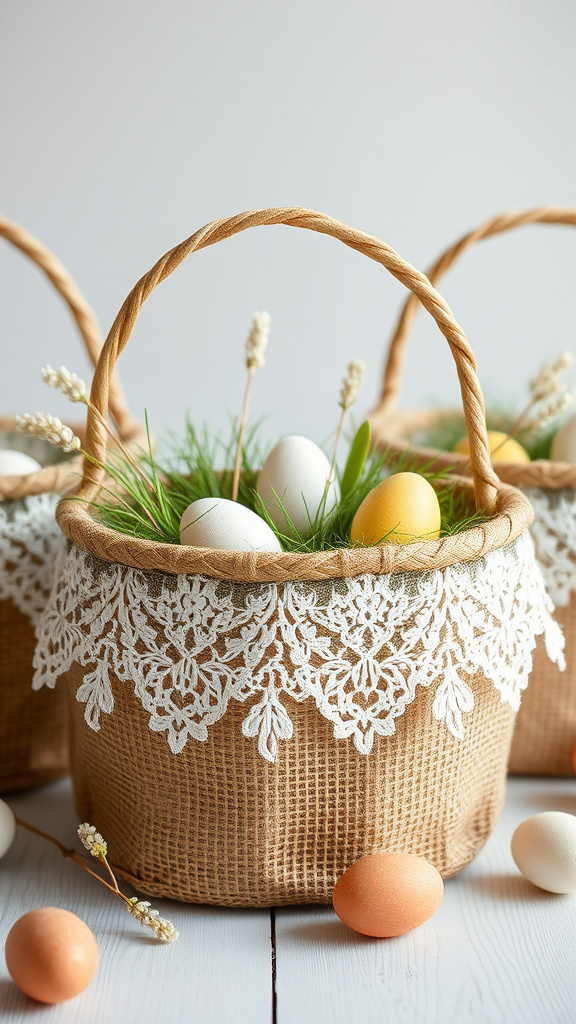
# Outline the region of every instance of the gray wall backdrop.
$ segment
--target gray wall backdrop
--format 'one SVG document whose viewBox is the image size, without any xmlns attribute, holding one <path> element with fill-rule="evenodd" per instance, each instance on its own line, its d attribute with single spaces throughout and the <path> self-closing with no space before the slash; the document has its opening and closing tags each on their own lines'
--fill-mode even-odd
<svg viewBox="0 0 576 1024">
<path fill-rule="evenodd" d="M 382 238 L 422 270 L 455 237 L 500 210 L 552 203 L 576 206 L 575 64 L 576 5 L 570 0 L 448 0 L 444 2 L 373 0 L 245 1 L 151 0 L 0 0 L 0 208 L 49 244 L 71 270 L 107 330 L 131 286 L 165 251 L 211 219 L 256 207 L 297 204 L 318 209 Z M 404 296 L 403 288 L 379 267 L 333 240 L 277 226 L 249 232 L 191 257 L 148 301 L 119 367 L 132 407 L 140 415 L 146 406 L 155 429 L 181 426 L 185 410 L 219 428 L 239 405 L 243 386 L 243 344 L 253 310 L 267 309 L 273 319 L 268 363 L 255 382 L 254 415 L 268 413 L 268 435 L 299 431 L 321 441 L 334 429 L 339 382 L 349 357 L 363 357 L 369 369 L 358 412 L 369 409 L 377 399 L 385 346 Z M 576 231 L 535 226 L 480 245 L 446 278 L 441 289 L 475 347 L 486 392 L 520 400 L 526 380 L 546 356 L 575 346 Z M 2 359 L 0 407 L 5 411 L 72 411 L 40 383 L 38 370 L 46 361 L 89 374 L 66 313 L 36 271 L 3 243 L 0 249 L 0 323 Z M 402 404 L 454 401 L 458 386 L 445 343 L 426 314 L 421 314 L 411 341 Z"/>
</svg>

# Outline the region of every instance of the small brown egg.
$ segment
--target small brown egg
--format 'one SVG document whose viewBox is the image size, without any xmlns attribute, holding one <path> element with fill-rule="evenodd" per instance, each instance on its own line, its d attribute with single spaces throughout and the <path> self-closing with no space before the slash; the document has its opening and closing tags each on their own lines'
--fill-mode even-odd
<svg viewBox="0 0 576 1024">
<path fill-rule="evenodd" d="M 70 999 L 82 992 L 91 982 L 95 974 L 98 961 L 98 946 L 95 936 L 85 923 L 73 913 L 61 908 L 48 907 L 33 910 L 18 919 L 12 927 L 6 940 L 5 953 L 8 970 L 16 985 L 27 995 L 43 1003 L 54 1004 Z"/>
<path fill-rule="evenodd" d="M 333 905 L 336 913 L 345 925 L 362 934 L 375 937 L 391 937 L 404 934 L 419 926 L 431 917 L 438 908 L 443 898 L 443 880 L 436 868 L 424 859 L 412 854 L 402 853 L 377 853 L 363 858 L 351 865 L 337 881 L 333 893 Z"/>
</svg>

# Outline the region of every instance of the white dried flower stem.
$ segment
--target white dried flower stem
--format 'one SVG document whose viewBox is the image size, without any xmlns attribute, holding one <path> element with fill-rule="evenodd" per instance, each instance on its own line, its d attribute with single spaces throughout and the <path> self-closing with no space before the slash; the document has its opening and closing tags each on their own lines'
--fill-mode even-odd
<svg viewBox="0 0 576 1024">
<path fill-rule="evenodd" d="M 353 360 L 349 364 L 346 376 L 342 382 L 339 404 L 344 412 L 348 410 L 356 401 L 365 370 L 365 363 L 360 360 Z"/>
<path fill-rule="evenodd" d="M 533 431 L 544 428 L 556 419 L 569 408 L 571 407 L 574 401 L 574 395 L 570 392 L 566 392 L 557 398 L 544 407 L 531 418 L 525 420 L 523 424 L 523 430 L 528 431 Z"/>
<path fill-rule="evenodd" d="M 174 927 L 171 922 L 160 917 L 158 911 L 153 909 L 148 901 L 141 901 L 136 897 L 132 897 L 127 900 L 127 908 L 130 914 L 144 926 L 150 927 L 161 941 L 166 942 L 171 942 L 175 940 L 179 937 L 179 933 Z"/>
<path fill-rule="evenodd" d="M 85 383 L 76 374 L 72 373 L 63 366 L 56 370 L 47 364 L 42 370 L 42 378 L 47 385 L 60 391 L 73 402 L 83 402 L 87 405 L 87 388 Z"/>
<path fill-rule="evenodd" d="M 264 311 L 253 315 L 252 324 L 246 343 L 246 366 L 248 370 L 248 374 L 244 396 L 233 475 L 232 500 L 236 501 L 238 496 L 243 444 L 248 418 L 251 399 L 252 382 L 256 370 L 264 365 L 264 354 L 267 346 L 270 329 L 270 315 Z"/>
<path fill-rule="evenodd" d="M 342 410 L 337 429 L 330 471 L 326 487 L 326 497 L 328 487 L 333 477 L 335 469 L 338 449 L 342 435 L 346 413 L 356 401 L 366 365 L 360 360 L 354 360 L 349 363 L 346 376 L 343 378 L 340 392 L 339 405 Z"/>
<path fill-rule="evenodd" d="M 101 424 L 127 460 L 138 473 L 149 488 L 153 490 L 151 483 L 141 471 L 133 457 L 120 440 L 112 431 L 105 417 L 90 400 L 85 382 L 75 374 L 63 366 L 56 370 L 47 364 L 42 370 L 42 378 L 47 385 L 60 391 L 73 402 L 81 402 L 95 414 Z"/>
<path fill-rule="evenodd" d="M 107 852 L 107 845 L 102 836 L 94 826 L 84 823 L 79 826 L 77 832 L 80 839 L 85 848 L 95 857 L 106 856 Z"/>
<path fill-rule="evenodd" d="M 21 433 L 37 437 L 42 439 L 66 452 L 81 451 L 81 442 L 70 427 L 64 425 L 59 418 L 43 413 L 16 415 L 16 429 Z"/>
<path fill-rule="evenodd" d="M 264 311 L 253 314 L 251 329 L 246 342 L 246 365 L 248 369 L 256 369 L 262 367 L 265 361 L 264 356 L 268 342 L 271 321 L 268 313 Z"/>
</svg>

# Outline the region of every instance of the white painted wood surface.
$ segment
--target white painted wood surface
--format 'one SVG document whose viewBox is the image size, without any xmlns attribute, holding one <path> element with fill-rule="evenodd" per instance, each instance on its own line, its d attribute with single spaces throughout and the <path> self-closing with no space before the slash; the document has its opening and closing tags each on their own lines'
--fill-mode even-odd
<svg viewBox="0 0 576 1024">
<path fill-rule="evenodd" d="M 156 942 L 151 932 L 132 918 L 117 899 L 48 842 L 18 828 L 16 842 L 0 864 L 0 939 L 3 952 L 6 935 L 14 921 L 28 910 L 41 906 L 59 905 L 78 914 L 95 933 L 101 951 L 98 972 L 90 987 L 76 999 L 48 1009 L 22 995 L 10 980 L 2 951 L 0 974 L 0 1021 L 4 1024 L 22 1024 L 40 1016 L 43 1024 L 212 1024 L 270 1024 L 272 1000 L 270 918 L 268 910 L 233 912 L 226 909 L 191 906 L 171 901 L 151 900 L 154 906 L 180 930 L 180 938 L 170 946 Z M 74 848 L 78 823 L 68 782 L 41 788 L 22 796 L 6 798 L 16 813 Z M 130 887 L 121 882 L 123 890 L 131 895 Z"/>
<path fill-rule="evenodd" d="M 276 910 L 276 1024 L 529 1024 L 570 1024 L 576 1017 L 576 896 L 551 896 L 531 887 L 516 871 L 508 848 L 515 825 L 537 810 L 558 809 L 576 813 L 576 780 L 511 779 L 506 808 L 495 834 L 474 863 L 447 884 L 445 898 L 437 914 L 419 930 L 394 940 L 371 940 L 347 931 L 327 906 Z M 174 946 L 158 946 L 111 895 L 45 841 L 19 830 L 14 846 L 0 864 L 0 939 L 3 945 L 10 926 L 25 911 L 41 905 L 61 905 L 79 914 L 95 932 L 100 946 L 100 969 L 91 987 L 76 999 L 56 1007 L 43 1007 L 27 999 L 10 982 L 3 956 L 0 968 L 0 1021 L 19 1024 L 37 1018 L 49 1024 L 251 1024 L 273 1023 L 270 917 L 268 911 L 220 910 L 154 900 L 160 912 L 174 922 L 182 934 Z M 76 821 L 68 782 L 7 798 L 17 813 L 73 846 Z"/>
<path fill-rule="evenodd" d="M 556 896 L 539 891 L 520 876 L 510 854 L 510 837 L 517 824 L 534 812 L 553 809 L 576 813 L 576 781 L 510 779 L 506 807 L 496 831 L 475 861 L 456 877 L 446 882 L 444 901 L 434 917 L 409 935 L 389 940 L 377 940 L 355 935 L 343 926 L 329 908 L 279 910 L 276 919 L 278 1024 L 451 1024 L 569 1024 L 576 1019 L 576 895 Z"/>
</svg>

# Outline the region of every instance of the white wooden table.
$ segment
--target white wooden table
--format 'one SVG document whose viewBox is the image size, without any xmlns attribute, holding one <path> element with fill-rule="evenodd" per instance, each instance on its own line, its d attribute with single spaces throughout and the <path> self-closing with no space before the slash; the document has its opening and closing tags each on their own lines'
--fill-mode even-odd
<svg viewBox="0 0 576 1024">
<path fill-rule="evenodd" d="M 157 900 L 153 904 L 180 929 L 180 939 L 172 946 L 158 945 L 106 890 L 46 842 L 20 829 L 13 847 L 0 863 L 0 937 L 3 945 L 12 923 L 28 909 L 49 905 L 62 906 L 80 915 L 95 932 L 100 948 L 100 965 L 93 984 L 74 1001 L 46 1008 L 22 995 L 9 979 L 3 955 L 0 970 L 0 1022 L 14 1024 L 40 1018 L 43 1024 L 250 1024 L 550 1024 L 572 1024 L 576 1019 L 576 896 L 554 896 L 535 889 L 516 872 L 508 847 L 513 827 L 533 812 L 555 809 L 576 813 L 576 780 L 511 779 L 506 807 L 495 833 L 475 862 L 447 884 L 443 903 L 434 917 L 418 930 L 393 940 L 368 939 L 346 930 L 329 907 L 248 911 L 208 908 Z M 7 798 L 16 813 L 73 846 L 77 821 L 67 781 Z"/>
</svg>

